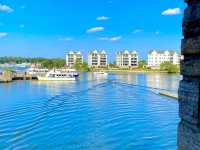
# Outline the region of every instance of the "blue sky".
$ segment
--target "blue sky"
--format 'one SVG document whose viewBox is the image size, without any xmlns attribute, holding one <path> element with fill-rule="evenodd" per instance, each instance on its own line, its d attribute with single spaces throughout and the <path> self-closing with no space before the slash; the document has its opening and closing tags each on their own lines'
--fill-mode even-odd
<svg viewBox="0 0 200 150">
<path fill-rule="evenodd" d="M 124 49 L 136 50 L 140 53 L 140 58 L 145 59 L 149 50 L 154 49 L 162 50 L 167 49 L 180 51 L 180 40 L 182 37 L 181 28 L 183 13 L 185 6 L 182 0 L 109 0 L 27 0 L 0 0 L 0 56 L 6 56 L 55 57 L 64 57 L 65 52 L 72 50 L 81 50 L 86 58 L 88 51 L 95 49 L 99 50 L 104 49 L 108 52 L 110 61 L 113 61 L 115 57 L 115 52 Z"/>
</svg>

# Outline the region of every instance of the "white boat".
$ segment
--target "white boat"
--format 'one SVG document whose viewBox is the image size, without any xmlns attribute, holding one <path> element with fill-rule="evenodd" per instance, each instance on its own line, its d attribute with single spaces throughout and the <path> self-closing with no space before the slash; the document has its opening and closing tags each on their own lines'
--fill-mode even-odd
<svg viewBox="0 0 200 150">
<path fill-rule="evenodd" d="M 108 73 L 101 71 L 97 72 L 94 72 L 94 75 L 97 76 L 107 76 L 108 74 Z"/>
<path fill-rule="evenodd" d="M 79 77 L 79 73 L 74 69 L 55 69 L 58 71 L 68 73 L 76 77 Z"/>
<path fill-rule="evenodd" d="M 43 75 L 47 73 L 48 73 L 49 70 L 47 69 L 34 68 L 30 68 L 26 71 L 31 75 L 35 75 L 35 76 L 39 75 Z"/>
<path fill-rule="evenodd" d="M 56 70 L 52 70 L 50 71 L 44 76 L 39 76 L 37 77 L 39 81 L 75 81 L 79 75 L 78 73 L 74 71 L 70 71 Z"/>
</svg>

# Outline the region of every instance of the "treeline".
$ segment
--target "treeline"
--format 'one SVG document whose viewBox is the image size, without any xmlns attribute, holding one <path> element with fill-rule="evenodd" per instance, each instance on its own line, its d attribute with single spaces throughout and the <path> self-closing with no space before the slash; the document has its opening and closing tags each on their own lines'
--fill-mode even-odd
<svg viewBox="0 0 200 150">
<path fill-rule="evenodd" d="M 176 65 L 170 62 L 163 62 L 160 66 L 160 70 L 163 71 L 167 71 L 169 73 L 179 73 L 180 71 L 180 66 L 178 65 Z"/>
<path fill-rule="evenodd" d="M 88 63 L 87 62 L 83 62 L 83 63 L 79 61 L 77 61 L 73 67 L 77 70 L 80 71 L 89 71 L 90 70 L 88 66 Z"/>
<path fill-rule="evenodd" d="M 18 64 L 23 63 L 31 63 L 33 60 L 33 58 L 29 58 L 17 57 L 0 57 L 0 64 L 9 63 L 14 63 Z M 37 59 L 39 59 L 38 57 Z"/>
<path fill-rule="evenodd" d="M 56 58 L 51 59 L 38 57 L 39 58 L 32 58 L 16 57 L 0 57 L 0 64 L 9 63 L 14 63 L 18 64 L 25 63 L 34 63 L 32 64 L 36 63 L 34 64 L 38 63 L 42 65 L 42 67 L 49 68 L 61 68 L 65 66 L 65 62 L 66 63 L 64 59 Z"/>
<path fill-rule="evenodd" d="M 65 67 L 66 62 L 65 61 L 64 59 L 45 59 L 42 61 L 38 63 L 41 63 L 42 67 L 50 69 L 53 68 L 61 68 Z"/>
</svg>

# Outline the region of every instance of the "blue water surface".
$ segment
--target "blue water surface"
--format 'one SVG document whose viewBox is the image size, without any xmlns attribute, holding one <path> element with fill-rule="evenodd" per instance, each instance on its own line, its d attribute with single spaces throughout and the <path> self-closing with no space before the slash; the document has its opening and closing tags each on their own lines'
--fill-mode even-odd
<svg viewBox="0 0 200 150">
<path fill-rule="evenodd" d="M 178 104 L 176 100 L 158 95 L 158 89 L 165 89 L 176 93 L 180 79 L 179 75 L 157 74 L 144 74 L 140 73 L 134 74 L 110 73 L 108 77 L 96 77 L 91 73 L 86 73 L 81 75 L 80 81 L 74 82 L 50 82 L 28 81 L 19 81 L 7 84 L 0 84 L 0 149 L 30 150 L 31 149 L 58 149 L 77 150 L 81 149 L 86 150 L 116 150 L 124 150 L 128 149 L 135 150 L 175 150 L 177 137 L 176 133 L 179 120 L 178 115 Z"/>
</svg>

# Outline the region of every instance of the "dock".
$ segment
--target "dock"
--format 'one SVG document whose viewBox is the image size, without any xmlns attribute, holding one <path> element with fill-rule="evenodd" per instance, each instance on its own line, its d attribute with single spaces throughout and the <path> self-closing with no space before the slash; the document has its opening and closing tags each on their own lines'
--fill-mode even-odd
<svg viewBox="0 0 200 150">
<path fill-rule="evenodd" d="M 32 75 L 25 72 L 26 73 L 14 73 L 12 77 L 12 80 L 36 80 L 37 78 L 37 77 Z"/>
<path fill-rule="evenodd" d="M 12 81 L 12 78 L 8 77 L 5 77 L 1 75 L 0 78 L 0 83 L 7 83 Z"/>
<path fill-rule="evenodd" d="M 20 72 L 21 73 L 17 73 L 5 74 L 1 74 L 0 77 L 0 83 L 7 83 L 18 80 L 37 80 L 37 77 L 32 75 L 25 72 L 24 73 Z"/>
</svg>

